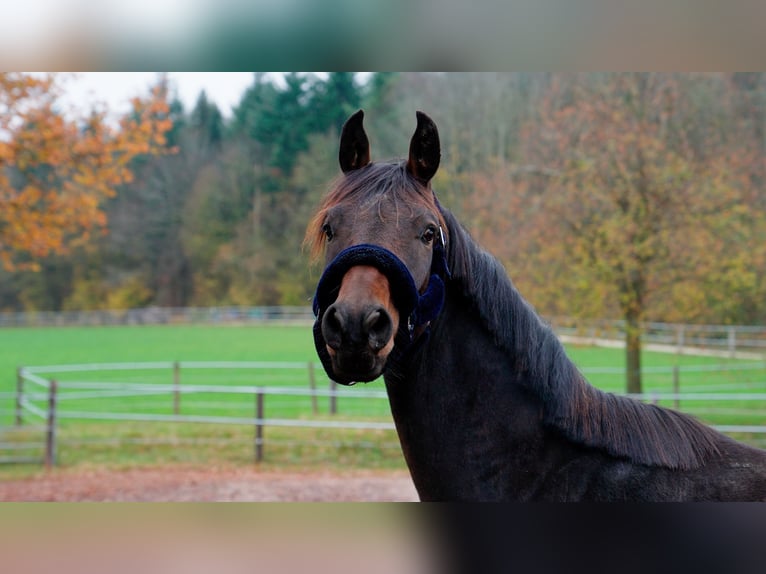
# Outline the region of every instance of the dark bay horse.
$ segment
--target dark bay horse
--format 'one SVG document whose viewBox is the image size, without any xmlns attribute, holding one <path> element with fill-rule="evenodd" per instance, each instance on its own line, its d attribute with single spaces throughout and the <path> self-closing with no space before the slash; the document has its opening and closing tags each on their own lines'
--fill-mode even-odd
<svg viewBox="0 0 766 574">
<path fill-rule="evenodd" d="M 766 452 L 741 444 L 684 414 L 600 391 L 588 383 L 567 356 L 557 337 L 516 290 L 500 263 L 479 247 L 449 211 L 441 207 L 429 183 L 441 162 L 437 126 L 420 111 L 406 161 L 372 163 L 361 110 L 348 119 L 341 134 L 339 158 L 342 175 L 322 203 L 308 228 L 307 239 L 318 257 L 324 250 L 327 266 L 318 284 L 314 305 L 317 316 L 314 331 L 317 351 L 330 377 L 343 384 L 369 381 L 383 375 L 403 452 L 421 501 L 541 500 L 546 501 L 693 501 L 766 500 Z"/>
</svg>

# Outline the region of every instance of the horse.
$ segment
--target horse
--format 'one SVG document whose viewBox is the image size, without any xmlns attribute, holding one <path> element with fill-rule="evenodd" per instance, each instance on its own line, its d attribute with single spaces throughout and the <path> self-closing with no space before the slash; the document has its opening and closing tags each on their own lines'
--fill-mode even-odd
<svg viewBox="0 0 766 574">
<path fill-rule="evenodd" d="M 371 162 L 369 141 L 363 125 L 364 111 L 360 110 L 348 118 L 341 131 L 339 153 L 340 174 L 309 223 L 305 236 L 315 258 L 326 257 L 314 298 L 315 321 L 313 328 L 316 350 L 330 379 L 345 385 L 373 381 L 382 375 L 406 464 L 421 501 L 766 501 L 766 452 L 731 439 L 686 414 L 599 390 L 589 383 L 569 358 L 557 336 L 516 289 L 502 264 L 479 245 L 449 210 L 441 206 L 430 183 L 441 161 L 440 140 L 435 122 L 419 111 L 407 159 Z"/>
</svg>

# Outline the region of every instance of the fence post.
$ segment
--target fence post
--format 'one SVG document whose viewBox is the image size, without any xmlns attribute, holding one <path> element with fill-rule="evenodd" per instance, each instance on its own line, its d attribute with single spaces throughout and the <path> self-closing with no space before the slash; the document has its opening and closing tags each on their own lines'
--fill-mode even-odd
<svg viewBox="0 0 766 574">
<path fill-rule="evenodd" d="M 46 469 L 50 469 L 56 465 L 56 416 L 57 394 L 57 380 L 51 380 L 49 390 L 48 412 L 46 434 L 45 459 L 45 463 Z"/>
<path fill-rule="evenodd" d="M 260 463 L 263 459 L 263 430 L 264 408 L 264 396 L 263 389 L 259 387 L 256 391 L 256 418 L 255 441 L 255 462 Z"/>
<path fill-rule="evenodd" d="M 685 325 L 682 324 L 677 327 L 676 340 L 676 344 L 677 348 L 676 352 L 680 355 L 683 354 L 685 342 Z"/>
<path fill-rule="evenodd" d="M 337 382 L 330 380 L 330 398 L 329 402 L 330 406 L 330 414 L 333 415 L 337 414 L 337 397 L 336 393 L 337 387 Z"/>
<path fill-rule="evenodd" d="M 731 325 L 728 329 L 728 346 L 730 358 L 735 358 L 736 354 L 736 331 Z"/>
<path fill-rule="evenodd" d="M 23 408 L 22 406 L 24 390 L 24 378 L 22 375 L 22 368 L 20 365 L 17 369 L 17 384 L 15 406 L 15 426 L 23 426 Z"/>
<path fill-rule="evenodd" d="M 173 409 L 174 415 L 180 415 L 180 363 L 176 360 L 173 365 L 173 388 L 174 386 Z"/>
<path fill-rule="evenodd" d="M 309 382 L 310 388 L 312 392 L 311 396 L 312 408 L 312 412 L 314 416 L 318 415 L 318 405 L 316 393 L 316 382 L 314 366 L 313 362 L 309 362 L 308 365 Z"/>
<path fill-rule="evenodd" d="M 680 392 L 680 368 L 677 364 L 673 368 L 673 378 L 672 382 L 673 392 L 676 395 L 674 399 L 674 408 L 679 411 L 680 407 L 680 400 L 678 396 Z"/>
</svg>

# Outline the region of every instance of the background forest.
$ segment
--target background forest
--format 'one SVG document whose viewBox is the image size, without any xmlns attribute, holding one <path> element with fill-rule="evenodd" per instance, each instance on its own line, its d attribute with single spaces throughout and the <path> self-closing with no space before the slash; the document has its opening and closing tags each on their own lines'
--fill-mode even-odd
<svg viewBox="0 0 766 574">
<path fill-rule="evenodd" d="M 353 73 L 290 74 L 280 82 L 258 73 L 229 118 L 201 93 L 193 109 L 184 109 L 160 76 L 154 96 L 166 102 L 153 113 L 164 122 L 163 137 L 123 158 L 131 176 L 113 180 L 115 193 L 94 193 L 90 213 L 100 221 L 90 233 L 63 234 L 59 247 L 35 251 L 21 245 L 0 269 L 0 310 L 69 310 L 155 306 L 308 305 L 319 273 L 301 247 L 305 225 L 330 181 L 338 175 L 337 146 L 339 128 L 350 113 L 364 107 L 374 160 L 405 155 L 418 108 L 429 114 L 440 128 L 443 162 L 433 184 L 443 204 L 455 212 L 474 236 L 503 262 L 518 288 L 544 316 L 569 316 L 681 322 L 753 324 L 766 323 L 766 73 L 716 74 L 377 73 L 357 77 Z M 20 168 L 0 155 L 0 170 L 15 170 L 1 191 L 7 197 L 21 189 Z M 10 217 L 0 217 L 0 251 L 9 244 Z M 64 186 L 64 176 L 45 180 L 48 187 Z M 0 116 L 14 110 L 0 107 Z"/>
</svg>

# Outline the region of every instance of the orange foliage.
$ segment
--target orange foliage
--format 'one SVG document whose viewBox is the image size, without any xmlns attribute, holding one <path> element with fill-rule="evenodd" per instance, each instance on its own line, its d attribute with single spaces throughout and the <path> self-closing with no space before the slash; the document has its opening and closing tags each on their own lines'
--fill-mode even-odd
<svg viewBox="0 0 766 574">
<path fill-rule="evenodd" d="M 39 268 L 35 260 L 53 253 L 65 253 L 72 247 L 86 242 L 94 230 L 105 230 L 107 220 L 100 206 L 104 200 L 115 195 L 117 187 L 132 180 L 131 161 L 138 156 L 166 151 L 165 133 L 172 127 L 164 90 L 159 85 L 146 100 L 132 100 L 132 113 L 123 118 L 116 127 L 111 125 L 103 111 L 93 111 L 86 119 L 71 119 L 58 112 L 56 107 L 61 90 L 54 75 L 40 77 L 17 73 L 0 73 L 0 262 L 7 270 Z"/>
</svg>

